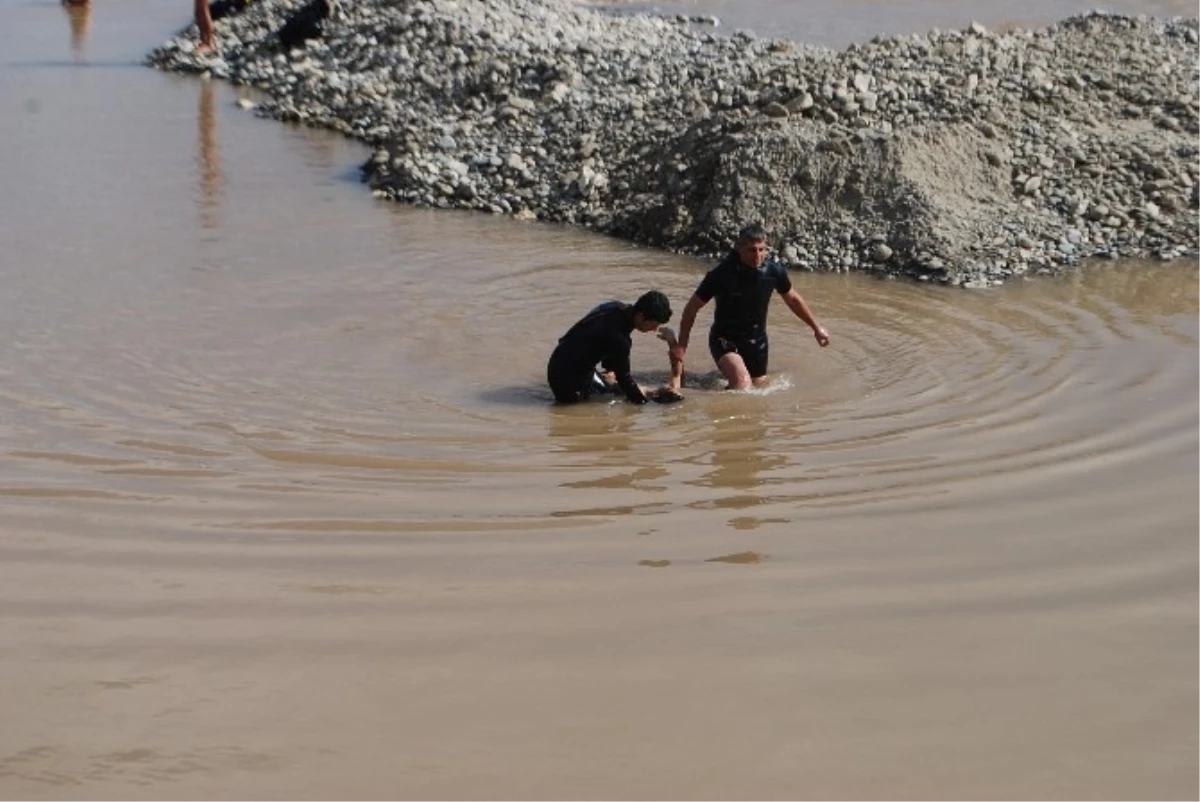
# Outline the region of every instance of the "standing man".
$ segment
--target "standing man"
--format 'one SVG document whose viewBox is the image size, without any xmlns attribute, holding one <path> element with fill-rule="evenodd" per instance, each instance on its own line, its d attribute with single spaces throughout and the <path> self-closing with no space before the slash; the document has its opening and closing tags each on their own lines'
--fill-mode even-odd
<svg viewBox="0 0 1200 802">
<path fill-rule="evenodd" d="M 765 230 L 758 224 L 743 228 L 732 251 L 706 275 L 684 308 L 677 341 L 671 345 L 672 373 L 669 387 L 677 390 L 682 383 L 683 364 L 696 314 L 709 301 L 716 297 L 716 309 L 709 337 L 710 353 L 728 383 L 727 388 L 738 390 L 766 386 L 768 361 L 767 314 L 772 292 L 778 292 L 791 311 L 811 328 L 818 343 L 823 347 L 829 344 L 829 335 L 816 321 L 804 300 L 793 287 L 784 265 L 768 253 Z"/>
<path fill-rule="evenodd" d="M 561 403 L 571 403 L 584 400 L 594 394 L 609 392 L 619 388 L 630 402 L 641 404 L 658 396 L 656 392 L 646 393 L 630 376 L 631 335 L 633 331 L 653 332 L 670 319 L 672 313 L 667 297 L 659 291 L 648 291 L 632 305 L 613 300 L 597 306 L 563 335 L 550 358 L 547 369 L 547 378 L 556 400 Z M 601 365 L 603 372 L 596 370 L 597 364 Z"/>
</svg>

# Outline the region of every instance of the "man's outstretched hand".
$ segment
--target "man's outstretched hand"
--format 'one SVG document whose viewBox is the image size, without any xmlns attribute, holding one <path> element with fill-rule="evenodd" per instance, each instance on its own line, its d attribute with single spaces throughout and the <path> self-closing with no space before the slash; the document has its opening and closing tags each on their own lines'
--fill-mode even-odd
<svg viewBox="0 0 1200 802">
<path fill-rule="evenodd" d="M 829 335 L 824 328 L 819 325 L 814 328 L 814 335 L 816 340 L 821 347 L 824 347 L 828 345 L 830 341 Z"/>
</svg>

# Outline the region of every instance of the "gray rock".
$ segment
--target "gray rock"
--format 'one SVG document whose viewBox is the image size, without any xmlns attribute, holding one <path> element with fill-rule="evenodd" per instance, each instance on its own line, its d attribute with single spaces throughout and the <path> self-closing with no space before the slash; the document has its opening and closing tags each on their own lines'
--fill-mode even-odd
<svg viewBox="0 0 1200 802">
<path fill-rule="evenodd" d="M 804 92 L 786 103 L 785 106 L 790 112 L 797 113 L 802 112 L 814 106 L 814 97 L 808 92 Z"/>
</svg>

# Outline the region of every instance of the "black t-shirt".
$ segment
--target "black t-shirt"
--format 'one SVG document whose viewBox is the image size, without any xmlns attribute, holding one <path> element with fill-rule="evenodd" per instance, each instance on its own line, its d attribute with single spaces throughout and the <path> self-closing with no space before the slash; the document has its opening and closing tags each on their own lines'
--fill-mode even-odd
<svg viewBox="0 0 1200 802">
<path fill-rule="evenodd" d="M 550 371 L 557 376 L 566 378 L 581 389 L 588 387 L 597 364 L 614 373 L 618 384 L 632 402 L 644 403 L 647 399 L 631 376 L 630 355 L 632 344 L 631 334 L 634 328 L 632 307 L 619 301 L 610 301 L 597 306 L 561 337 L 550 361 Z"/>
<path fill-rule="evenodd" d="M 753 269 L 743 265 L 736 251 L 732 251 L 729 255 L 707 273 L 696 291 L 697 295 L 706 302 L 716 298 L 716 303 L 712 331 L 721 335 L 736 337 L 758 336 L 764 333 L 771 292 L 787 293 L 792 285 L 785 266 L 773 256 L 769 256 L 760 268 Z"/>
</svg>

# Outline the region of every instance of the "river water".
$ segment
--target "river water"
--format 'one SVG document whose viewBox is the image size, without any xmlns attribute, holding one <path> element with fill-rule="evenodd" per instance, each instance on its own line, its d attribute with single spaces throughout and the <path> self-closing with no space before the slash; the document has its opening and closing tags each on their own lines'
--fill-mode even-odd
<svg viewBox="0 0 1200 802">
<path fill-rule="evenodd" d="M 355 178 L 363 150 L 338 137 L 264 121 L 236 108 L 234 87 L 139 68 L 139 57 L 187 19 L 188 3 L 100 0 L 86 13 L 41 0 L 0 3 L 0 343 L 0 798 L 104 798 L 1194 798 L 1197 790 L 1198 265 L 1108 263 L 979 293 L 841 274 L 793 276 L 834 341 L 822 350 L 778 301 L 772 313 L 774 385 L 766 394 L 729 394 L 692 386 L 683 405 L 553 407 L 541 380 L 554 339 L 594 303 L 660 286 L 680 308 L 707 265 L 575 230 L 375 202 Z M 1082 9 L 1068 0 L 1020 4 L 840 2 L 712 2 L 677 6 L 753 28 L 773 19 L 782 33 L 829 43 L 924 28 L 1044 22 Z M 635 334 L 634 368 L 647 383 L 666 376 L 663 344 Z M 1191 10 L 1171 2 L 1126 4 L 1157 14 Z"/>
</svg>

